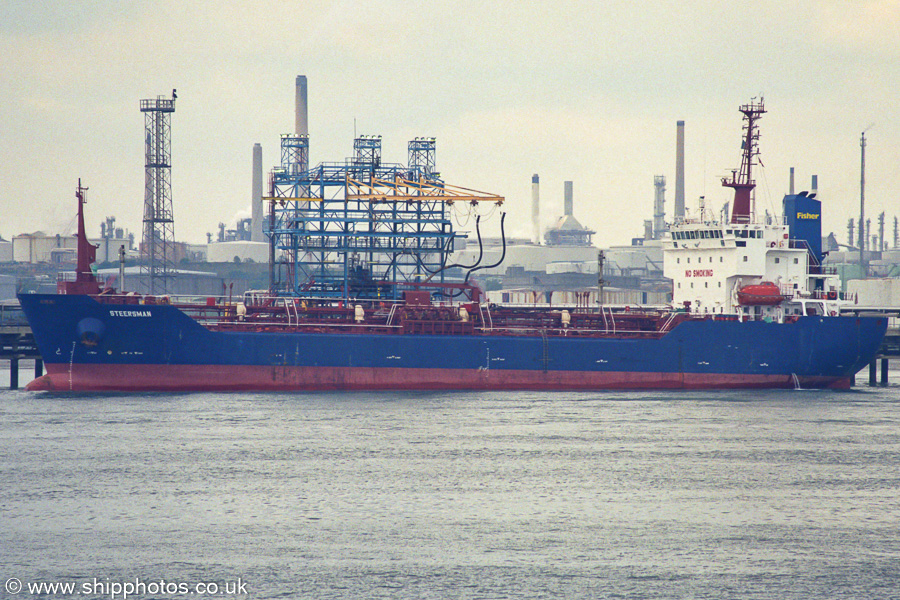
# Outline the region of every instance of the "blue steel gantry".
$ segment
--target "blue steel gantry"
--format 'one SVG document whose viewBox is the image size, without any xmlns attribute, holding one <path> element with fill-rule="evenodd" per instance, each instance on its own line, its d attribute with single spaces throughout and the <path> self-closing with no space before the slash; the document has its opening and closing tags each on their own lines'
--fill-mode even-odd
<svg viewBox="0 0 900 600">
<path fill-rule="evenodd" d="M 270 261 L 272 266 L 271 293 L 288 296 L 351 299 L 398 299 L 404 283 L 444 283 L 444 272 L 456 238 L 449 213 L 454 202 L 465 202 L 475 206 L 480 202 L 502 203 L 505 198 L 443 183 L 435 169 L 434 138 L 417 138 L 409 143 L 409 162 L 407 166 L 381 161 L 381 136 L 361 136 L 354 141 L 354 156 L 343 163 L 323 163 L 308 169 L 299 168 L 308 158 L 308 136 L 282 136 L 282 165 L 273 169 L 270 178 L 269 217 Z"/>
</svg>

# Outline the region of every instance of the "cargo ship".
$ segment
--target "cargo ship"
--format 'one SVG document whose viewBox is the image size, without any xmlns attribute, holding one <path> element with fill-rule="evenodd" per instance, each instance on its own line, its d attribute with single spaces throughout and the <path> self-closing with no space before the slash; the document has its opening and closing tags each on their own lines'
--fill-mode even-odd
<svg viewBox="0 0 900 600">
<path fill-rule="evenodd" d="M 821 265 L 821 203 L 807 192 L 785 196 L 783 220 L 758 222 L 753 218 L 752 195 L 758 119 L 764 111 L 762 101 L 744 106 L 743 165 L 722 183 L 736 191 L 731 215 L 718 219 L 701 208 L 695 218 L 673 221 L 663 239 L 664 274 L 673 280 L 672 304 L 660 308 L 604 305 L 601 283 L 596 304 L 516 306 L 490 303 L 471 277 L 486 264 L 450 264 L 456 234 L 449 211 L 455 206 L 499 205 L 503 198 L 445 184 L 433 168 L 433 140 L 416 139 L 407 165 L 382 164 L 373 140 L 362 140 L 354 160 L 308 168 L 301 162 L 283 164 L 270 175 L 268 226 L 271 277 L 269 289 L 240 296 L 191 298 L 103 289 L 91 273 L 92 249 L 83 230 L 84 191 L 78 183 L 79 253 L 74 280 L 61 282 L 58 294 L 27 294 L 19 297 L 48 370 L 27 389 L 64 391 L 339 390 L 549 390 L 849 387 L 855 374 L 874 359 L 888 325 L 885 318 L 840 315 L 844 302 L 837 277 Z M 289 136 L 282 145 L 301 148 L 307 139 Z M 450 269 L 462 269 L 466 276 L 452 282 Z"/>
</svg>

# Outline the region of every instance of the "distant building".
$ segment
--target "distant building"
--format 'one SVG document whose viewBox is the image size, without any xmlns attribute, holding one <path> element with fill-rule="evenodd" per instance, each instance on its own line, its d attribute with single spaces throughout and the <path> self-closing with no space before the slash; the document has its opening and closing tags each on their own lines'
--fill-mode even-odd
<svg viewBox="0 0 900 600">
<path fill-rule="evenodd" d="M 185 260 L 190 261 L 195 260 L 190 251 L 193 246 L 188 244 L 185 242 L 173 242 L 171 243 L 173 254 L 172 261 L 177 264 Z M 141 257 L 145 257 L 143 241 L 140 246 L 140 253 Z"/>
<path fill-rule="evenodd" d="M 864 306 L 887 307 L 900 307 L 900 278 L 876 278 L 851 280 L 846 283 L 847 292 L 852 295 L 858 305 Z"/>
<path fill-rule="evenodd" d="M 574 216 L 573 211 L 574 207 L 573 198 L 573 185 L 572 181 L 565 181 L 564 186 L 564 215 L 558 219 L 557 223 L 546 232 L 544 236 L 547 245 L 556 246 L 592 246 L 591 237 L 595 232 L 586 227 L 582 226 Z"/>
<path fill-rule="evenodd" d="M 574 216 L 568 215 L 560 218 L 557 223 L 545 233 L 545 240 L 547 245 L 556 246 L 592 246 L 591 236 L 596 232 L 581 225 Z"/>
<path fill-rule="evenodd" d="M 138 253 L 135 247 L 135 236 L 122 228 L 115 227 L 115 217 L 110 216 L 101 224 L 101 237 L 98 239 L 90 239 L 91 243 L 97 247 L 96 256 L 97 263 L 112 262 L 117 262 L 119 259 L 119 253 L 121 248 L 125 248 L 126 259 L 131 259 L 138 258 Z"/>
<path fill-rule="evenodd" d="M 13 261 L 13 245 L 11 241 L 4 240 L 0 236 L 0 263 L 7 263 Z"/>
<path fill-rule="evenodd" d="M 170 294 L 176 296 L 215 296 L 224 295 L 228 291 L 225 282 L 217 273 L 181 270 L 176 270 L 171 283 Z M 119 269 L 115 268 L 103 269 L 98 270 L 98 276 L 103 285 L 123 291 L 138 291 L 147 289 L 148 275 L 141 272 L 139 265 L 125 268 L 124 287 L 119 280 Z"/>
<path fill-rule="evenodd" d="M 269 259 L 269 244 L 262 242 L 240 241 L 224 242 L 208 244 L 206 256 L 207 262 L 245 262 L 268 263 Z"/>
<path fill-rule="evenodd" d="M 461 264 L 465 266 L 469 265 L 482 267 L 496 264 L 503 256 L 503 261 L 497 266 L 478 270 L 477 275 L 502 275 L 510 268 L 520 268 L 526 271 L 546 272 L 549 263 L 591 263 L 596 273 L 597 250 L 594 246 L 572 245 L 535 245 L 526 240 L 508 238 L 504 258 L 501 240 L 496 238 L 484 238 L 480 249 L 477 242 L 469 239 L 465 249 L 454 253 L 448 260 L 448 264 Z M 578 267 L 579 273 L 586 268 Z M 477 262 L 480 255 L 481 261 Z"/>
<path fill-rule="evenodd" d="M 16 298 L 17 286 L 17 282 L 16 277 L 9 275 L 0 275 L 0 301 L 13 300 Z"/>
<path fill-rule="evenodd" d="M 12 242 L 13 255 L 12 260 L 16 262 L 35 264 L 39 263 L 57 264 L 61 257 L 66 257 L 71 253 L 63 251 L 67 249 L 74 251 L 77 247 L 77 240 L 76 236 L 48 235 L 40 231 L 28 234 L 21 234 L 13 237 Z M 54 263 L 54 258 L 58 262 Z"/>
</svg>

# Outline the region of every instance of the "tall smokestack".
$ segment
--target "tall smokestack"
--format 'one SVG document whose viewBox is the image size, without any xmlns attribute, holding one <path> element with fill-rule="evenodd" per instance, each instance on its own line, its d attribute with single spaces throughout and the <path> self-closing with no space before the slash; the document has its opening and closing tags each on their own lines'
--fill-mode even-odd
<svg viewBox="0 0 900 600">
<path fill-rule="evenodd" d="M 866 233 L 864 229 L 865 217 L 865 149 L 866 145 L 865 134 L 864 130 L 861 135 L 861 139 L 860 143 L 861 149 L 861 166 L 860 189 L 860 217 L 858 222 L 859 236 L 859 240 L 858 245 L 861 253 L 860 258 L 860 262 L 865 268 L 864 258 L 864 254 L 867 244 L 867 240 Z"/>
<path fill-rule="evenodd" d="M 296 79 L 296 84 L 295 101 L 296 105 L 295 110 L 295 131 L 296 135 L 308 135 L 308 115 L 307 92 L 307 80 L 305 75 L 298 75 Z"/>
<path fill-rule="evenodd" d="M 790 167 L 789 184 L 789 192 L 788 190 L 789 195 L 794 195 L 795 185 L 794 187 L 795 179 L 794 181 L 795 171 L 794 167 Z"/>
<path fill-rule="evenodd" d="M 818 190 L 818 179 L 817 175 L 812 175 L 811 186 L 810 194 L 817 194 Z"/>
<path fill-rule="evenodd" d="M 654 202 L 653 229 L 653 239 L 660 239 L 665 229 L 665 211 L 664 207 L 665 201 L 665 187 L 666 181 L 665 176 L 654 176 L 655 197 Z"/>
<path fill-rule="evenodd" d="M 573 181 L 564 181 L 564 216 L 573 216 Z"/>
<path fill-rule="evenodd" d="M 676 152 L 676 176 L 674 206 L 674 215 L 675 219 L 684 218 L 685 214 L 684 163 L 685 140 L 684 131 L 684 121 L 680 119 L 677 123 Z"/>
<path fill-rule="evenodd" d="M 251 241 L 256 242 L 264 242 L 263 229 L 262 182 L 262 149 L 261 144 L 257 143 L 253 147 L 253 158 L 251 214 Z"/>
<path fill-rule="evenodd" d="M 532 221 L 533 229 L 532 240 L 534 244 L 540 244 L 540 213 L 539 206 L 540 202 L 539 187 L 539 178 L 538 174 L 534 174 L 532 178 Z"/>
</svg>

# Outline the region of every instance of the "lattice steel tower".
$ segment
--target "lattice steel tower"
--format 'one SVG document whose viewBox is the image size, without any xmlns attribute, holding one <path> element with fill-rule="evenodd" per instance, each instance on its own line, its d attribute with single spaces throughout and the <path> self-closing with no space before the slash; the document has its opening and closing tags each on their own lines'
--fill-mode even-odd
<svg viewBox="0 0 900 600">
<path fill-rule="evenodd" d="M 417 170 L 419 176 L 429 177 L 437 176 L 435 155 L 436 145 L 435 138 L 416 137 L 408 143 L 408 165 L 411 170 Z"/>
<path fill-rule="evenodd" d="M 175 275 L 174 238 L 174 226 L 171 185 L 171 149 L 170 145 L 171 131 L 170 120 L 175 108 L 176 93 L 173 89 L 171 100 L 160 95 L 155 99 L 140 100 L 140 109 L 145 115 L 145 193 L 143 226 L 142 271 L 147 292 L 151 294 L 165 294 L 169 292 L 171 281 Z"/>
</svg>

